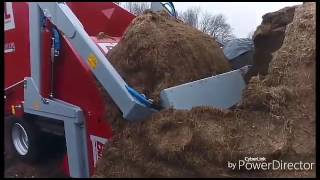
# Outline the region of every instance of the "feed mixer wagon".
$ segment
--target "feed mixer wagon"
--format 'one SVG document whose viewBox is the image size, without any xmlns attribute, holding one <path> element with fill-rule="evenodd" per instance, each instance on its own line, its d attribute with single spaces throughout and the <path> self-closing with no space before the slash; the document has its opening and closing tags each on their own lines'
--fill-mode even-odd
<svg viewBox="0 0 320 180">
<path fill-rule="evenodd" d="M 161 90 L 161 107 L 153 105 L 152 101 L 128 85 L 105 57 L 109 50 L 119 42 L 126 29 L 135 16 L 113 2 L 71 2 L 67 3 L 61 2 L 5 2 L 4 20 L 5 34 L 4 50 L 5 56 L 5 120 L 10 122 L 10 139 L 16 155 L 25 160 L 32 160 L 41 155 L 38 151 L 41 140 L 40 132 L 45 132 L 65 137 L 66 149 L 67 149 L 61 166 L 70 177 L 89 177 L 93 174 L 96 163 L 101 155 L 103 147 L 112 137 L 112 127 L 105 118 L 104 114 L 110 110 L 110 104 L 114 104 L 122 113 L 123 119 L 129 121 L 143 120 L 163 108 L 189 109 L 193 107 L 203 105 L 224 108 L 228 108 L 237 103 L 241 98 L 241 91 L 245 86 L 241 71 L 237 70 Z M 171 15 L 177 16 L 172 3 L 163 4 L 157 3 L 152 3 L 151 9 L 156 10 L 166 9 Z M 96 36 L 101 32 L 106 33 L 109 38 L 100 39 Z M 108 94 L 113 103 L 107 103 L 104 93 Z"/>
</svg>

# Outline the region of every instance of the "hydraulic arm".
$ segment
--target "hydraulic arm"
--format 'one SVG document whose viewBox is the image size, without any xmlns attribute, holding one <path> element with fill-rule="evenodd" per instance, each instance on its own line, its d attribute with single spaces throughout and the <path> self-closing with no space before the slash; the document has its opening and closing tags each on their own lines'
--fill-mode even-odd
<svg viewBox="0 0 320 180">
<path fill-rule="evenodd" d="M 65 2 L 37 2 L 36 4 L 39 9 L 38 11 L 33 10 L 31 20 L 34 25 L 44 17 L 46 18 L 66 37 L 73 47 L 81 57 L 82 61 L 88 65 L 94 75 L 110 96 L 122 112 L 125 119 L 130 120 L 138 120 L 147 117 L 156 110 L 151 107 L 152 103 L 142 95 L 129 87 L 103 54 L 84 29 L 81 23 Z M 41 62 L 40 57 L 41 52 L 40 33 L 40 29 L 39 25 L 35 25 L 31 35 L 32 55 L 33 53 L 32 62 L 34 60 L 31 72 L 32 72 L 32 77 L 39 88 L 41 86 L 39 78 L 40 66 Z"/>
</svg>

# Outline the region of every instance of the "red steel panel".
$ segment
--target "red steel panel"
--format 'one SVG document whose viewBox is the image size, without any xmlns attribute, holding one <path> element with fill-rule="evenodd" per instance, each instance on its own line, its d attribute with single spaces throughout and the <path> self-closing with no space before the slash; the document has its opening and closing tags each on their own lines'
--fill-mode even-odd
<svg viewBox="0 0 320 180">
<path fill-rule="evenodd" d="M 13 9 L 13 18 L 15 26 L 14 28 L 7 31 L 5 31 L 5 50 L 10 51 L 4 53 L 5 57 L 5 63 L 4 61 L 5 69 L 5 88 L 12 85 L 17 82 L 23 80 L 25 76 L 30 76 L 30 65 L 29 61 L 30 57 L 29 31 L 29 21 L 28 4 L 24 2 L 16 2 L 12 3 Z M 10 20 L 11 17 L 7 14 L 5 21 Z M 5 9 L 7 7 L 5 2 Z"/>
<path fill-rule="evenodd" d="M 96 36 L 100 32 L 104 32 L 110 36 L 114 36 L 119 37 L 123 34 L 127 27 L 130 23 L 135 17 L 134 15 L 124 9 L 113 3 L 107 2 L 69 2 L 68 5 L 76 15 L 79 19 L 87 32 L 91 36 Z"/>
<path fill-rule="evenodd" d="M 4 16 L 5 26 L 9 25 L 12 26 L 11 29 L 5 31 L 4 52 L 4 63 L 5 89 L 23 80 L 25 76 L 30 76 L 30 65 L 29 60 L 30 56 L 29 37 L 29 25 L 28 4 L 23 2 L 15 3 L 4 4 L 5 9 L 4 10 L 5 15 Z M 23 83 L 13 87 L 10 90 L 6 91 L 5 110 L 5 114 L 12 114 L 11 106 L 21 105 L 21 101 L 23 101 Z M 9 9 L 11 5 L 13 10 L 11 14 Z"/>
<path fill-rule="evenodd" d="M 85 115 L 87 131 L 87 139 L 90 167 L 90 174 L 93 174 L 93 146 L 89 136 L 92 135 L 107 139 L 112 138 L 112 128 L 105 118 L 105 115 L 109 108 L 106 103 L 103 95 L 96 85 L 95 78 L 87 66 L 82 61 L 75 50 L 71 46 L 66 39 L 62 38 L 61 53 L 55 63 L 55 98 L 57 98 L 75 105 L 81 107 Z M 21 80 L 25 77 L 30 77 L 30 55 L 29 32 L 29 12 L 28 4 L 23 2 L 13 2 L 13 9 L 15 24 L 15 28 L 5 32 L 5 45 L 9 43 L 14 43 L 15 48 L 15 52 L 5 53 L 5 88 Z M 97 2 L 83 3 L 69 2 L 69 6 L 80 20 L 89 35 L 95 36 L 100 32 L 104 32 L 110 36 L 121 37 L 127 27 L 135 16 L 123 9 L 112 3 L 107 2 L 103 3 Z M 41 77 L 42 86 L 41 90 L 43 96 L 47 97 L 50 91 L 51 69 L 50 55 L 51 41 L 51 33 L 48 31 L 43 33 L 43 57 Z M 8 94 L 5 108 L 6 112 L 10 113 L 11 105 L 15 105 L 20 104 L 23 99 L 23 86 L 19 85 Z M 64 169 L 68 171 L 67 164 L 67 157 L 65 157 L 64 164 Z M 5 18 L 11 17 L 5 10 Z M 121 38 L 116 38 L 117 41 Z"/>
</svg>

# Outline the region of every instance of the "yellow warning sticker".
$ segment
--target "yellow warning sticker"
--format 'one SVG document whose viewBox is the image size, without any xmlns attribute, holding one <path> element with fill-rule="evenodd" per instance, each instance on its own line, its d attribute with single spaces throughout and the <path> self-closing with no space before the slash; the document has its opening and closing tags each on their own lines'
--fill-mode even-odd
<svg viewBox="0 0 320 180">
<path fill-rule="evenodd" d="M 16 113 L 14 105 L 11 106 L 11 111 L 13 115 L 15 115 L 15 111 Z"/>
<path fill-rule="evenodd" d="M 32 103 L 34 104 L 32 105 L 35 110 L 40 110 L 40 103 L 36 101 L 37 102 Z"/>
<path fill-rule="evenodd" d="M 94 69 L 97 67 L 97 59 L 95 55 L 91 54 L 88 56 L 88 63 L 91 68 Z"/>
</svg>

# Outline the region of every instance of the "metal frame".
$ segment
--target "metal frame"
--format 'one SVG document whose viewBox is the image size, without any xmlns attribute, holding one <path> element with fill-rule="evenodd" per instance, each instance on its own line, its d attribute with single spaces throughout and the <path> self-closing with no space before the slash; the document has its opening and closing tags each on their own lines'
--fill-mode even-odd
<svg viewBox="0 0 320 180">
<path fill-rule="evenodd" d="M 32 54 L 32 78 L 34 78 L 37 85 L 41 85 L 39 80 L 40 64 L 40 57 L 38 57 L 41 52 L 40 34 L 41 18 L 43 16 L 47 18 L 59 29 L 72 45 L 72 46 L 80 56 L 82 61 L 90 67 L 92 72 L 122 112 L 125 119 L 133 121 L 143 119 L 150 116 L 156 110 L 149 107 L 142 103 L 129 93 L 127 88 L 128 86 L 101 51 L 93 41 L 84 29 L 81 23 L 65 2 L 38 2 L 36 3 L 31 3 L 32 5 L 30 9 L 31 17 L 30 21 L 32 21 L 30 34 Z M 41 12 L 42 9 L 43 14 Z"/>
<path fill-rule="evenodd" d="M 183 109 L 189 110 L 193 107 L 200 106 L 210 106 L 212 107 L 226 109 L 231 107 L 240 101 L 242 97 L 242 92 L 246 85 L 243 76 L 242 69 L 232 71 L 228 72 L 214 76 L 202 79 L 184 84 L 173 87 L 168 88 L 161 91 L 160 95 L 162 102 L 162 106 L 166 108 Z"/>
<path fill-rule="evenodd" d="M 87 140 L 87 136 L 84 116 L 81 108 L 57 99 L 46 99 L 40 96 L 41 80 L 41 56 L 42 51 L 41 40 L 42 22 L 44 15 L 40 7 L 35 3 L 30 3 L 29 9 L 30 27 L 30 50 L 31 78 L 26 78 L 24 81 L 24 112 L 27 113 L 63 121 L 66 141 L 70 177 L 89 177 L 89 165 Z"/>
<path fill-rule="evenodd" d="M 29 3 L 29 20 L 30 26 L 29 24 L 30 44 L 30 58 L 31 72 L 31 76 L 36 86 L 40 89 L 41 89 L 41 61 L 42 53 L 41 49 L 42 45 L 41 34 L 42 28 L 42 24 L 41 20 L 42 20 L 44 15 L 43 14 L 41 10 L 37 5 L 33 3 Z"/>
<path fill-rule="evenodd" d="M 177 16 L 175 8 L 172 2 L 151 2 L 151 10 L 156 12 L 159 11 L 166 10 L 170 15 L 175 17 Z M 166 5 L 170 5 L 168 6 L 173 10 L 171 11 L 166 7 L 166 6 Z"/>
<path fill-rule="evenodd" d="M 41 36 L 43 21 L 45 17 L 54 24 L 65 37 L 67 37 L 73 48 L 77 51 L 80 56 L 82 61 L 89 66 L 97 79 L 106 90 L 123 113 L 124 118 L 130 120 L 140 120 L 151 115 L 156 110 L 149 107 L 131 94 L 128 90 L 128 86 L 96 45 L 91 39 L 84 29 L 81 23 L 65 3 L 59 2 L 33 2 L 29 3 L 30 41 L 30 50 L 31 78 L 25 78 L 24 83 L 24 112 L 27 113 L 49 118 L 60 120 L 64 122 L 64 127 L 66 142 L 70 175 L 72 177 L 89 177 L 89 165 L 86 127 L 83 113 L 81 108 L 52 97 L 49 99 L 43 98 L 40 93 L 41 85 L 42 41 Z"/>
<path fill-rule="evenodd" d="M 27 113 L 50 118 L 63 121 L 64 123 L 65 134 L 67 150 L 69 167 L 70 175 L 72 177 L 89 177 L 89 165 L 87 143 L 87 136 L 84 116 L 81 108 L 60 100 L 56 99 L 44 99 L 40 94 L 35 82 L 32 78 L 26 78 L 24 86 L 24 112 Z"/>
</svg>

